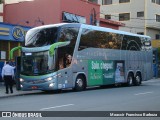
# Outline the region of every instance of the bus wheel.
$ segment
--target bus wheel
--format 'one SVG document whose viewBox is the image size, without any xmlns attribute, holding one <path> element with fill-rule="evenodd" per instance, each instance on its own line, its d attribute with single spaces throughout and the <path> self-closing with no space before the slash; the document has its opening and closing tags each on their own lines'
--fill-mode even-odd
<svg viewBox="0 0 160 120">
<path fill-rule="evenodd" d="M 86 88 L 85 83 L 84 77 L 83 76 L 79 76 L 76 78 L 75 89 L 77 91 L 81 91 L 85 89 Z"/>
<path fill-rule="evenodd" d="M 132 86 L 133 84 L 134 78 L 132 74 L 130 73 L 129 72 L 127 79 L 127 86 Z"/>
<path fill-rule="evenodd" d="M 141 75 L 138 73 L 137 72 L 135 79 L 134 85 L 139 86 L 141 83 Z"/>
</svg>

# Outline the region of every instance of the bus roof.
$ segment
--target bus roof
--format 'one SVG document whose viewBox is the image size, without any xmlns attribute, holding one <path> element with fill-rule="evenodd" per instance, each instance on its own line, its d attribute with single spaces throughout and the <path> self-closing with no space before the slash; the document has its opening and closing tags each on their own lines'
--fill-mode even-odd
<svg viewBox="0 0 160 120">
<path fill-rule="evenodd" d="M 94 30 L 104 31 L 114 33 L 127 35 L 134 36 L 143 37 L 148 38 L 152 38 L 149 36 L 136 34 L 129 32 L 118 30 L 117 30 L 110 28 L 103 27 L 90 25 L 78 23 L 59 23 L 57 24 L 53 24 L 45 25 L 33 28 L 32 29 L 32 30 L 35 29 L 49 28 L 53 27 L 68 26 L 72 25 L 75 26 L 73 25 L 80 26 L 82 28 L 84 28 Z"/>
<path fill-rule="evenodd" d="M 102 27 L 98 26 L 94 26 L 90 25 L 82 24 L 81 28 L 82 27 L 83 28 L 87 28 L 95 30 L 104 31 L 110 32 L 113 33 L 121 34 L 133 36 L 137 36 L 141 37 L 152 38 L 149 36 L 136 34 L 129 32 L 118 30 L 110 28 Z"/>
</svg>

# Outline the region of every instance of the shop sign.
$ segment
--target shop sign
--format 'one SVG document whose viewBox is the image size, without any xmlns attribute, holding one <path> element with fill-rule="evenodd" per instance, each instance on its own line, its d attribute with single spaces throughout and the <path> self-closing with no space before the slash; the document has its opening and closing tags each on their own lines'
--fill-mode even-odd
<svg viewBox="0 0 160 120">
<path fill-rule="evenodd" d="M 13 29 L 12 33 L 13 37 L 17 40 L 24 40 L 25 32 L 23 28 L 19 26 L 15 26 Z"/>
</svg>

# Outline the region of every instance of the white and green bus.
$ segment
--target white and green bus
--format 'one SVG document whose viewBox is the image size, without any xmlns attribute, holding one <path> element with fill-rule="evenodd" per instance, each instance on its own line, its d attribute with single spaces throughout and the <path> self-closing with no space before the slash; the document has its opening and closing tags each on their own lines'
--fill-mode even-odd
<svg viewBox="0 0 160 120">
<path fill-rule="evenodd" d="M 149 36 L 135 34 L 127 32 L 107 28 L 76 23 L 59 23 L 61 24 L 46 25 L 34 28 L 29 30 L 26 35 L 25 40 L 25 45 L 22 47 L 17 47 L 11 50 L 11 57 L 14 50 L 21 49 L 20 64 L 20 85 L 22 90 L 55 90 L 72 88 L 78 91 L 84 90 L 88 87 L 93 86 L 99 86 L 115 84 L 125 84 L 129 86 L 134 85 L 140 85 L 142 80 L 148 80 L 152 78 L 152 50 L 150 38 Z M 71 63 L 67 66 L 67 61 L 66 54 L 72 55 Z"/>
</svg>

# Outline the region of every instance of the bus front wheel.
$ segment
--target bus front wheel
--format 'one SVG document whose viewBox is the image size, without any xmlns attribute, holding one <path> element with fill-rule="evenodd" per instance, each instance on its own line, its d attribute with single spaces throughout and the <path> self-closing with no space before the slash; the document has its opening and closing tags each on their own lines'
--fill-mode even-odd
<svg viewBox="0 0 160 120">
<path fill-rule="evenodd" d="M 75 87 L 76 92 L 77 91 L 81 91 L 85 89 L 86 88 L 85 84 L 85 80 L 83 76 L 79 75 L 81 76 L 79 76 L 76 78 Z"/>
</svg>

